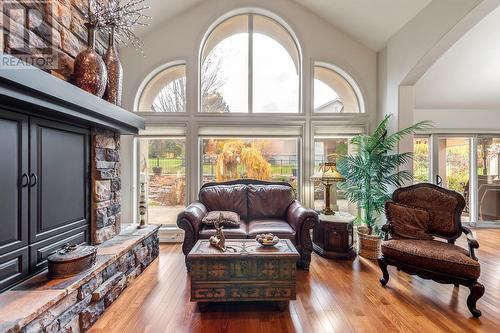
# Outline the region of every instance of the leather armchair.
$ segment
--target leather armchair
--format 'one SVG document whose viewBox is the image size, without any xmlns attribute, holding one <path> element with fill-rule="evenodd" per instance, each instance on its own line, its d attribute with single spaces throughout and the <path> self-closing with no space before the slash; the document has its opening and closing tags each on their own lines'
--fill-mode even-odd
<svg viewBox="0 0 500 333">
<path fill-rule="evenodd" d="M 280 182 L 270 182 L 248 179 L 243 179 L 234 181 L 206 184 L 200 189 L 199 200 L 192 203 L 177 216 L 177 225 L 185 231 L 183 246 L 183 253 L 187 256 L 197 240 L 209 238 L 213 233 L 213 229 L 202 224 L 202 219 L 209 211 L 220 210 L 234 211 L 240 215 L 240 228 L 224 228 L 226 239 L 253 239 L 257 234 L 271 232 L 281 238 L 286 238 L 292 241 L 300 255 L 300 259 L 297 264 L 300 268 L 309 269 L 312 250 L 312 243 L 310 231 L 318 221 L 318 215 L 314 210 L 303 207 L 295 198 L 294 190 L 288 183 Z M 186 258 L 186 267 L 190 271 L 190 265 Z"/>
<path fill-rule="evenodd" d="M 393 201 L 411 207 L 426 209 L 431 217 L 427 232 L 436 238 L 435 240 L 428 240 L 397 238 L 391 238 L 392 226 L 390 222 L 382 227 L 382 231 L 385 235 L 381 248 L 382 256 L 377 260 L 383 275 L 380 281 L 384 287 L 389 281 L 388 265 L 392 265 L 409 274 L 415 275 L 441 283 L 453 284 L 457 287 L 462 284 L 470 289 L 470 293 L 467 299 L 467 306 L 474 317 L 481 317 L 481 312 L 476 307 L 476 302 L 485 292 L 484 286 L 477 281 L 480 275 L 480 265 L 474 251 L 480 246 L 469 228 L 462 226 L 461 214 L 465 206 L 465 201 L 462 195 L 454 191 L 447 190 L 432 184 L 418 184 L 398 189 L 393 193 Z M 464 232 L 468 242 L 468 251 L 454 244 L 456 239 L 460 237 Z"/>
</svg>

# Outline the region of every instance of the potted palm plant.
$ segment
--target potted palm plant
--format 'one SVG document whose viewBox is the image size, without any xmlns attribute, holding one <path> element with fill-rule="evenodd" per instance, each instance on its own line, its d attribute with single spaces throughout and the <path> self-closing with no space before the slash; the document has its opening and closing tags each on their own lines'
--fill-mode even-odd
<svg viewBox="0 0 500 333">
<path fill-rule="evenodd" d="M 346 180 L 339 184 L 339 189 L 344 190 L 346 196 L 350 202 L 357 203 L 362 210 L 361 217 L 357 220 L 362 225 L 358 227 L 358 237 L 359 255 L 371 259 L 376 259 L 380 254 L 380 229 L 376 222 L 378 214 L 382 213 L 386 201 L 390 200 L 390 192 L 392 188 L 401 186 L 403 182 L 412 180 L 412 174 L 406 170 L 399 170 L 399 167 L 408 162 L 412 158 L 413 152 L 395 153 L 401 139 L 406 136 L 430 127 L 430 122 L 425 121 L 421 122 L 392 134 L 388 134 L 388 125 L 391 115 L 387 115 L 372 134 L 363 134 L 355 136 L 350 142 L 358 147 L 355 154 L 340 157 L 337 163 L 338 170 Z"/>
</svg>

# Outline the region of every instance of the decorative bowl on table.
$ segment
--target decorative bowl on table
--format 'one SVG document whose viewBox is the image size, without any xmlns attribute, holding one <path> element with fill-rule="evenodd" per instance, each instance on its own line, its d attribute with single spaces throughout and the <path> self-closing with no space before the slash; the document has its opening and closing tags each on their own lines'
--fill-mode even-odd
<svg viewBox="0 0 500 333">
<path fill-rule="evenodd" d="M 255 239 L 257 242 L 263 246 L 267 247 L 271 247 L 274 246 L 279 243 L 279 238 L 271 233 L 267 233 L 269 234 L 258 234 Z"/>
</svg>

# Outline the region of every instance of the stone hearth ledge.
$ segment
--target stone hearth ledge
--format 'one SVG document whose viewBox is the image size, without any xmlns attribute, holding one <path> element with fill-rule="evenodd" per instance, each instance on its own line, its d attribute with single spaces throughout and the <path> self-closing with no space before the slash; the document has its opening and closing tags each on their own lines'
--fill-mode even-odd
<svg viewBox="0 0 500 333">
<path fill-rule="evenodd" d="M 159 226 L 148 226 L 143 229 L 138 229 L 133 225 L 123 226 L 121 233 L 113 238 L 97 246 L 97 258 L 96 263 L 91 269 L 69 278 L 48 280 L 46 270 L 11 289 L 0 294 L 0 332 L 78 332 L 87 330 L 130 283 L 158 256 L 159 249 L 158 232 Z"/>
</svg>

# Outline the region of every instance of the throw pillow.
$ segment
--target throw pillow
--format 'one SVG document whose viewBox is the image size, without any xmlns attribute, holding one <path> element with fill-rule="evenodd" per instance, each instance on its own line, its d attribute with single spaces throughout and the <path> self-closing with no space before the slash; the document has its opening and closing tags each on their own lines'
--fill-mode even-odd
<svg viewBox="0 0 500 333">
<path fill-rule="evenodd" d="M 240 224 L 240 217 L 237 213 L 229 211 L 211 211 L 202 219 L 202 223 L 210 227 L 214 227 L 215 222 L 219 222 L 219 225 L 229 228 L 238 228 Z"/>
<path fill-rule="evenodd" d="M 387 202 L 385 205 L 385 210 L 387 218 L 391 226 L 391 236 L 394 238 L 403 238 L 427 240 L 432 240 L 433 236 L 427 233 L 430 222 L 430 216 L 429 212 L 423 209 L 410 207 L 392 202 Z"/>
</svg>

